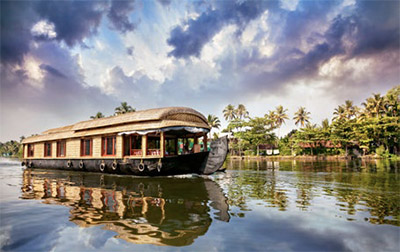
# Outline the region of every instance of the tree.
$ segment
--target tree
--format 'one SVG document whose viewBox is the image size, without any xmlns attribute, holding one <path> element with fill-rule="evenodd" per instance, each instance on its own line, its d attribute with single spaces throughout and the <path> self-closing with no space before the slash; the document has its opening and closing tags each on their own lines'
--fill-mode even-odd
<svg viewBox="0 0 400 252">
<path fill-rule="evenodd" d="M 346 117 L 346 112 L 345 108 L 341 105 L 340 105 L 336 108 L 335 109 L 333 113 L 334 117 L 332 119 L 333 121 L 345 119 Z"/>
<path fill-rule="evenodd" d="M 236 114 L 239 119 L 247 118 L 249 115 L 249 113 L 246 108 L 243 104 L 239 104 L 237 109 L 236 110 Z"/>
<path fill-rule="evenodd" d="M 124 113 L 134 112 L 136 111 L 135 108 L 134 108 L 127 104 L 127 102 L 121 102 L 121 105 L 120 106 L 115 108 L 115 115 L 126 114 Z"/>
<path fill-rule="evenodd" d="M 310 117 L 310 112 L 307 112 L 305 108 L 304 107 L 300 107 L 293 118 L 294 121 L 295 119 L 295 124 L 298 125 L 300 123 L 301 126 L 304 127 L 305 123 L 309 123 Z"/>
<path fill-rule="evenodd" d="M 219 118 L 217 116 L 209 114 L 207 118 L 208 123 L 210 126 L 211 127 L 210 132 L 210 139 L 212 135 L 211 134 L 212 128 L 220 129 L 218 128 L 221 126 Z"/>
<path fill-rule="evenodd" d="M 223 111 L 223 113 L 225 120 L 230 121 L 236 118 L 237 116 L 236 111 L 233 105 L 229 104 L 230 105 L 227 105 Z"/>
<path fill-rule="evenodd" d="M 92 119 L 104 118 L 105 116 L 101 113 L 103 112 L 96 112 L 98 113 L 94 116 L 90 116 L 91 120 Z"/>
<path fill-rule="evenodd" d="M 284 109 L 283 106 L 280 105 L 276 107 L 275 114 L 275 122 L 278 128 L 278 137 L 280 137 L 280 127 L 285 123 L 285 119 L 286 120 L 289 118 L 287 114 L 286 115 L 287 109 Z"/>
</svg>

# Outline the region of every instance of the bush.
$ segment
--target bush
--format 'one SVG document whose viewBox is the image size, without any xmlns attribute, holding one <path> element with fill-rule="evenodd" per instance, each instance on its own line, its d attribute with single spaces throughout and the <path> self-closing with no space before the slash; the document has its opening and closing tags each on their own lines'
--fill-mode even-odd
<svg viewBox="0 0 400 252">
<path fill-rule="evenodd" d="M 378 147 L 375 151 L 377 155 L 383 157 L 386 151 L 385 150 L 384 146 L 382 145 Z"/>
</svg>

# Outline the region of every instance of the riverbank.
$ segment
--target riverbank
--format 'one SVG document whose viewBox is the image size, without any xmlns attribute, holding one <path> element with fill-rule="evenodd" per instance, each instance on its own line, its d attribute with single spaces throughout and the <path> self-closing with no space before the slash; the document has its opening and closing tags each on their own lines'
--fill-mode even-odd
<svg viewBox="0 0 400 252">
<path fill-rule="evenodd" d="M 359 158 L 359 159 L 368 160 L 378 160 L 385 159 L 396 160 L 400 160 L 400 156 L 384 157 L 383 157 L 376 155 L 368 155 L 356 157 L 357 156 L 335 155 L 309 155 L 287 156 L 283 156 L 279 155 L 273 156 L 234 156 L 228 155 L 227 159 L 238 160 L 269 160 L 273 161 L 288 160 L 295 160 L 318 161 L 326 161 L 345 160 L 349 160 Z"/>
</svg>

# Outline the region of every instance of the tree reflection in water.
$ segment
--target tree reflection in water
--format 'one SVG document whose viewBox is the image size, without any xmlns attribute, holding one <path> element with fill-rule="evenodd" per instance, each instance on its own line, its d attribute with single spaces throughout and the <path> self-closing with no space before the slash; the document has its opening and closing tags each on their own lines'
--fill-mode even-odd
<svg viewBox="0 0 400 252">
<path fill-rule="evenodd" d="M 22 198 L 42 200 L 46 204 L 64 205 L 71 208 L 70 213 L 70 221 L 82 227 L 89 227 L 95 225 L 103 225 L 105 229 L 117 232 L 117 237 L 133 243 L 162 245 L 185 246 L 193 243 L 196 238 L 206 233 L 212 221 L 210 214 L 210 207 L 215 210 L 215 219 L 227 222 L 230 218 L 225 197 L 220 187 L 213 181 L 199 177 L 195 178 L 139 178 L 86 173 L 26 169 L 23 174 Z"/>
<path fill-rule="evenodd" d="M 277 162 L 259 161 L 255 162 L 230 160 L 227 166 L 232 170 L 224 179 L 230 181 L 226 185 L 227 193 L 232 215 L 245 216 L 245 211 L 252 211 L 250 204 L 263 202 L 266 207 L 276 208 L 281 211 L 293 210 L 294 206 L 301 211 L 321 210 L 321 204 L 326 212 L 342 215 L 349 221 L 359 220 L 366 221 L 375 224 L 387 224 L 400 226 L 400 191 L 399 162 L 391 162 L 387 160 L 369 161 L 361 160 L 339 161 L 332 162 L 328 161 L 317 162 L 313 161 L 287 161 L 279 162 L 279 166 L 270 164 Z M 237 207 L 237 212 L 231 207 Z M 224 184 L 222 179 L 219 183 Z"/>
</svg>

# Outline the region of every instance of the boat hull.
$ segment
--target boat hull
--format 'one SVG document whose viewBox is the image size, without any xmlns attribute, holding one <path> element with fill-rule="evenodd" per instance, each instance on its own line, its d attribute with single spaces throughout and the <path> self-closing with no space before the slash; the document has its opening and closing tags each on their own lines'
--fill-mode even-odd
<svg viewBox="0 0 400 252">
<path fill-rule="evenodd" d="M 227 138 L 221 138 L 211 142 L 211 152 L 203 152 L 159 158 L 159 157 L 152 158 L 148 157 L 140 159 L 119 158 L 113 159 L 103 159 L 99 158 L 89 159 L 72 158 L 64 159 L 24 159 L 23 164 L 30 168 L 45 168 L 54 169 L 71 170 L 117 174 L 123 174 L 141 176 L 164 176 L 196 173 L 199 174 L 212 174 L 221 168 L 225 160 L 228 150 Z"/>
<path fill-rule="evenodd" d="M 43 168 L 67 170 L 71 170 L 117 174 L 122 174 L 142 176 L 163 176 L 185 174 L 195 173 L 202 174 L 209 154 L 207 151 L 198 153 L 183 155 L 169 157 L 157 158 L 133 159 L 30 159 L 24 161 L 24 165 L 30 168 Z"/>
</svg>

